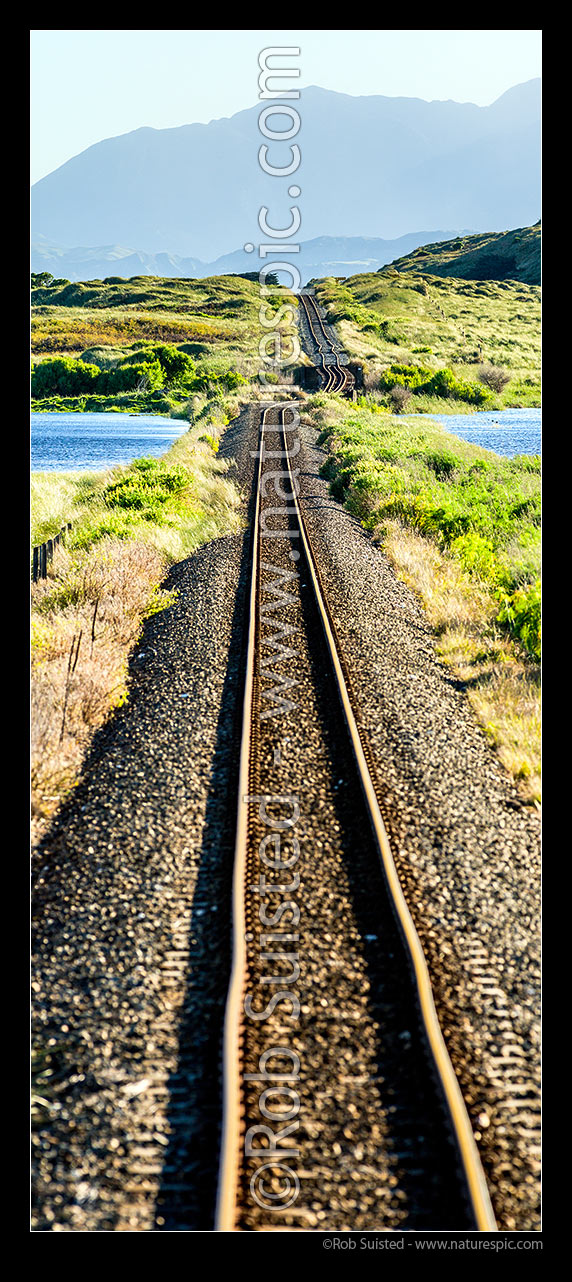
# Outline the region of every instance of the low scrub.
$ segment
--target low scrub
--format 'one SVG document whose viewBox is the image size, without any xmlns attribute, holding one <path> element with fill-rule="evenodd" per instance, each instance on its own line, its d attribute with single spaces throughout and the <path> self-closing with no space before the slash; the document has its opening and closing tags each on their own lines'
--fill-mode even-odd
<svg viewBox="0 0 572 1282">
<path fill-rule="evenodd" d="M 394 364 L 379 376 L 379 388 L 392 393 L 396 387 L 402 387 L 416 393 L 430 395 L 465 402 L 471 405 L 482 405 L 490 399 L 487 388 L 455 375 L 451 369 L 446 368 L 435 370 L 420 366 Z"/>
<path fill-rule="evenodd" d="M 315 282 L 316 299 L 332 320 L 339 322 L 340 338 L 351 357 L 369 363 L 373 361 L 384 376 L 390 374 L 383 385 L 386 391 L 397 385 L 409 386 L 415 395 L 408 412 L 430 410 L 430 402 L 443 401 L 442 412 L 450 413 L 455 404 L 496 408 L 540 405 L 540 288 L 515 281 L 477 281 L 425 274 L 415 268 L 415 259 L 412 255 L 412 271 L 404 272 L 388 267 L 377 273 L 360 273 L 341 282 L 331 277 Z M 419 361 L 422 371 L 415 365 L 414 357 L 426 353 L 430 359 Z M 431 386 L 432 376 L 444 370 L 446 376 Z M 430 385 L 430 390 L 420 391 L 422 381 Z M 479 378 L 479 367 L 485 371 L 484 379 Z"/>
<path fill-rule="evenodd" d="M 479 380 L 488 388 L 492 391 L 500 394 L 504 389 L 510 380 L 510 374 L 502 367 L 489 364 L 479 366 L 478 375 Z"/>
<path fill-rule="evenodd" d="M 381 539 L 384 552 L 391 561 L 398 576 L 419 595 L 435 634 L 435 647 L 440 658 L 453 668 L 485 732 L 505 766 L 517 782 L 522 793 L 530 802 L 541 802 L 541 758 L 540 745 L 541 711 L 539 668 L 519 653 L 511 640 L 499 630 L 496 621 L 498 604 L 483 581 L 468 574 L 454 556 L 395 519 L 384 523 Z"/>
<path fill-rule="evenodd" d="M 179 417 L 182 404 L 195 394 L 203 395 L 207 400 L 234 393 L 247 384 L 247 379 L 224 359 L 202 358 L 198 362 L 175 345 L 157 344 L 147 347 L 113 353 L 114 349 L 93 348 L 82 355 L 90 360 L 59 357 L 38 362 L 33 365 L 31 378 L 32 408 L 37 412 L 79 412 L 103 410 L 126 410 L 139 412 L 166 413 Z"/>
</svg>

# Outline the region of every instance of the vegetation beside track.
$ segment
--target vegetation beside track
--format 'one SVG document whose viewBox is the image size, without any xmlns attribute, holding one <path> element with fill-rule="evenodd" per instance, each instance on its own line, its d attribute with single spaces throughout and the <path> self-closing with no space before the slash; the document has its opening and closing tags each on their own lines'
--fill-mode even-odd
<svg viewBox="0 0 572 1282">
<path fill-rule="evenodd" d="M 162 413 L 185 421 L 191 426 L 160 460 L 144 459 L 106 473 L 32 474 L 32 544 L 41 543 L 70 521 L 73 528 L 56 550 L 47 580 L 32 586 L 32 668 L 33 806 L 37 833 L 77 778 L 85 752 L 95 730 L 127 693 L 127 658 L 148 614 L 169 605 L 171 597 L 160 588 L 169 564 L 190 554 L 201 542 L 238 528 L 239 494 L 217 457 L 219 434 L 245 402 L 260 397 L 261 303 L 259 281 L 232 275 L 195 280 L 140 277 L 73 283 L 36 275 L 32 282 L 32 410 L 39 411 Z M 272 319 L 284 302 L 284 293 L 272 294 L 273 279 L 269 277 L 270 292 L 264 299 L 265 317 Z M 283 311 L 276 321 L 286 349 L 293 315 Z"/>
<path fill-rule="evenodd" d="M 463 413 L 481 410 L 540 405 L 540 287 L 516 281 L 470 280 L 436 276 L 422 271 L 403 272 L 390 265 L 379 272 L 353 276 L 343 281 L 332 278 L 313 282 L 317 299 L 336 328 L 347 352 L 363 364 L 366 391 L 374 402 L 393 411 Z"/>
<path fill-rule="evenodd" d="M 212 406 L 232 399 L 235 413 L 238 396 L 248 401 L 261 363 L 258 348 L 261 335 L 259 282 L 237 276 L 224 276 L 195 280 L 137 277 L 127 280 L 110 277 L 103 281 L 36 283 L 32 291 L 32 409 L 38 411 L 120 411 L 167 414 L 194 422 Z M 276 314 L 285 296 L 271 293 L 264 300 L 267 317 Z M 286 335 L 292 331 L 291 317 L 284 313 L 276 323 L 287 346 Z"/>
<path fill-rule="evenodd" d="M 140 459 L 130 465 L 93 473 L 32 473 L 32 542 L 44 541 L 71 519 L 72 529 L 56 549 L 47 579 L 32 585 L 32 805 L 36 837 L 77 779 L 90 741 L 111 710 L 125 700 L 128 687 L 127 660 L 147 617 L 170 606 L 174 595 L 161 587 L 169 564 L 191 554 L 200 543 L 239 528 L 239 492 L 226 475 L 228 464 L 217 458 L 219 430 L 211 425 L 206 433 L 199 426 L 189 430 L 159 459 Z"/>
<path fill-rule="evenodd" d="M 400 574 L 419 592 L 437 634 L 439 654 L 456 669 L 482 722 L 504 761 L 531 800 L 539 797 L 540 530 L 540 458 L 503 458 L 448 434 L 435 424 L 396 417 L 375 406 L 350 406 L 320 392 L 305 403 L 308 420 L 321 431 L 318 440 L 328 452 L 321 474 L 329 481 L 332 494 L 346 505 L 383 547 Z"/>
</svg>

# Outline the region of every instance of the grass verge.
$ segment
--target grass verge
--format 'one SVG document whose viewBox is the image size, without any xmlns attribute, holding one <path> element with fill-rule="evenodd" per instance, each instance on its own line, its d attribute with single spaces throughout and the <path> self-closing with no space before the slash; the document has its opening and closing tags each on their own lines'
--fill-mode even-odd
<svg viewBox="0 0 572 1282">
<path fill-rule="evenodd" d="M 331 493 L 358 517 L 391 560 L 398 574 L 419 594 L 435 632 L 438 653 L 455 671 L 490 739 L 528 801 L 540 801 L 540 459 L 529 457 L 506 459 L 458 439 L 432 423 L 401 419 L 371 407 L 347 408 L 336 398 L 320 394 L 306 401 L 306 417 L 320 432 L 318 440 L 328 451 L 321 473 L 330 482 Z"/>
<path fill-rule="evenodd" d="M 32 647 L 31 716 L 33 837 L 36 841 L 66 794 L 76 784 L 90 739 L 112 710 L 126 700 L 128 689 L 128 657 L 141 632 L 145 618 L 172 605 L 174 594 L 161 587 L 168 565 L 189 555 L 203 542 L 239 528 L 239 492 L 226 475 L 228 464 L 217 459 L 219 429 L 211 423 L 208 432 L 198 426 L 181 436 L 161 459 L 142 459 L 104 473 L 32 474 L 32 541 L 54 534 L 65 519 L 74 522 L 65 544 L 57 547 L 47 580 L 32 585 L 31 633 Z"/>
</svg>

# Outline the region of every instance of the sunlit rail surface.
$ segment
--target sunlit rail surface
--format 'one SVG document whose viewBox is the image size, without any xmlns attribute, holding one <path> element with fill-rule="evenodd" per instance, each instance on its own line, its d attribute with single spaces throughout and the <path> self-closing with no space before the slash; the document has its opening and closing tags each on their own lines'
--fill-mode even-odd
<svg viewBox="0 0 572 1282">
<path fill-rule="evenodd" d="M 317 350 L 317 366 L 321 372 L 323 391 L 337 392 L 347 395 L 351 394 L 355 384 L 354 376 L 340 358 L 343 354 L 343 348 L 330 337 L 314 297 L 310 294 L 301 293 L 298 297 L 306 319 L 311 336 Z"/>
</svg>

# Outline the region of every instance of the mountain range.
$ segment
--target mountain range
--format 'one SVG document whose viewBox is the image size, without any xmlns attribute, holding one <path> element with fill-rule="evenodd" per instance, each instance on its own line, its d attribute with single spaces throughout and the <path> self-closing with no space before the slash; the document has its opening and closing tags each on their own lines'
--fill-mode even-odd
<svg viewBox="0 0 572 1282">
<path fill-rule="evenodd" d="M 260 270 L 260 260 L 241 249 L 207 263 L 195 258 L 163 253 L 151 254 L 118 246 L 82 247 L 67 250 L 41 239 L 32 245 L 31 268 L 33 272 L 49 271 L 54 277 L 63 277 L 74 282 L 115 276 L 125 278 L 136 276 L 179 277 L 200 279 L 208 276 Z M 300 244 L 300 252 L 295 257 L 304 283 L 315 277 L 352 275 L 361 272 L 372 272 L 430 242 L 447 241 L 455 235 L 465 235 L 466 231 L 449 231 L 411 233 L 394 240 L 354 237 L 321 237 Z"/>
<path fill-rule="evenodd" d="M 271 178 L 258 164 L 260 104 L 218 121 L 159 130 L 146 127 L 93 145 L 36 183 L 32 190 L 32 241 L 63 247 L 137 246 L 137 254 L 175 256 L 209 263 L 228 254 L 231 247 L 259 240 L 258 211 L 265 204 L 271 226 L 287 227 L 290 206 L 298 202 L 302 217 L 300 236 L 306 242 L 324 237 L 396 239 L 418 227 L 499 231 L 534 223 L 540 215 L 540 80 L 531 80 L 508 90 L 488 108 L 469 103 L 374 96 L 354 97 L 313 86 L 302 90 L 297 106 L 302 123 L 297 139 L 303 158 L 294 178 Z M 289 143 L 269 143 L 269 162 L 282 166 L 290 156 Z M 297 202 L 287 195 L 287 184 L 295 182 L 303 191 Z M 278 114 L 272 117 L 272 128 L 287 127 L 291 120 Z M 347 250 L 342 250 L 340 274 L 346 274 Z M 449 233 L 418 233 L 433 239 Z M 251 268 L 257 270 L 256 254 L 251 256 Z"/>
</svg>

